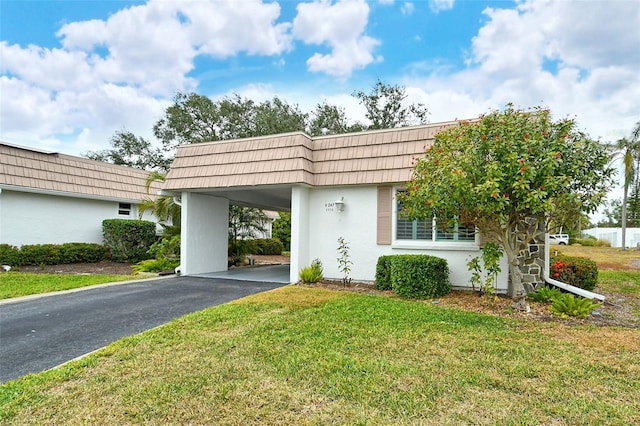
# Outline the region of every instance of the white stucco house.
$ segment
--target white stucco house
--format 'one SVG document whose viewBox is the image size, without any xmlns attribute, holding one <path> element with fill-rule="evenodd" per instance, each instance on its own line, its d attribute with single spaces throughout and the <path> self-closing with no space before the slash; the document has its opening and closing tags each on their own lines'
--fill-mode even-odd
<svg viewBox="0 0 640 426">
<path fill-rule="evenodd" d="M 103 243 L 101 222 L 105 219 L 137 219 L 139 202 L 147 195 L 145 185 L 148 172 L 73 156 L 39 150 L 0 142 L 0 243 L 21 246 L 27 244 L 58 244 L 72 242 Z M 154 221 L 153 216 L 146 214 L 143 219 Z M 153 185 L 153 194 L 159 189 L 159 185 Z"/>
<path fill-rule="evenodd" d="M 299 270 L 317 259 L 322 261 L 326 278 L 343 278 L 337 263 L 338 238 L 342 237 L 350 245 L 351 278 L 357 281 L 373 281 L 378 256 L 405 253 L 421 253 L 445 258 L 449 263 L 451 283 L 457 287 L 470 287 L 466 262 L 480 253 L 480 238 L 473 230 L 461 228 L 445 234 L 432 223 L 409 221 L 398 215 L 397 193 L 411 177 L 413 160 L 424 153 L 438 131 L 458 123 L 449 122 L 422 126 L 329 136 L 311 137 L 301 132 L 237 140 L 181 146 L 163 187 L 165 193 L 180 196 L 182 205 L 181 273 L 187 276 L 227 270 L 227 217 L 230 204 L 248 206 L 277 211 L 290 211 L 292 219 L 290 282 L 297 282 Z M 504 293 L 507 288 L 507 265 L 504 259 L 497 289 Z"/>
</svg>

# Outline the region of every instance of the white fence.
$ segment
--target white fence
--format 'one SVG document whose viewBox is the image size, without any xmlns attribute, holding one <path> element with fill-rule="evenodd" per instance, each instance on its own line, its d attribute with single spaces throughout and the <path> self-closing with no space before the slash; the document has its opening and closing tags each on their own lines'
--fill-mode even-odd
<svg viewBox="0 0 640 426">
<path fill-rule="evenodd" d="M 592 228 L 587 230 L 583 231 L 584 234 L 592 236 L 598 239 L 610 241 L 612 247 L 622 247 L 622 228 Z M 640 228 L 626 228 L 625 245 L 629 248 L 640 246 Z"/>
</svg>

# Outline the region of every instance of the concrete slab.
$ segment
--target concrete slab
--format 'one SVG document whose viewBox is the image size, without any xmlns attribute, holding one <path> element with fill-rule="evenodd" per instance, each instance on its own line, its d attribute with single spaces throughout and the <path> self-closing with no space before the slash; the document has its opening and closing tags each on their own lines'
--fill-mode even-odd
<svg viewBox="0 0 640 426">
<path fill-rule="evenodd" d="M 202 274 L 190 275 L 191 276 L 207 278 L 215 278 L 231 280 L 238 280 L 260 282 L 269 282 L 286 284 L 290 284 L 290 265 L 286 264 L 280 265 L 261 265 L 250 267 L 232 268 L 226 271 L 214 272 Z"/>
</svg>

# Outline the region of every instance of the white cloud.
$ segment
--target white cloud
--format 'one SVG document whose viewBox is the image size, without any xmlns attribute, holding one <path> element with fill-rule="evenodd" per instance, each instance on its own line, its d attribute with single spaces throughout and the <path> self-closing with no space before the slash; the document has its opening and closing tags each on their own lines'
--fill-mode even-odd
<svg viewBox="0 0 640 426">
<path fill-rule="evenodd" d="M 196 91 L 197 81 L 188 76 L 194 67 L 194 59 L 199 55 L 227 58 L 242 52 L 248 55 L 276 56 L 291 48 L 290 23 L 276 23 L 281 11 L 277 3 L 248 0 L 240 2 L 198 1 L 190 2 L 169 2 L 162 0 L 151 0 L 145 4 L 123 9 L 103 20 L 96 19 L 64 24 L 56 34 L 60 40 L 61 48 L 27 47 L 0 42 L 1 70 L 0 82 L 2 117 L 2 139 L 29 146 L 44 144 L 50 147 L 65 147 L 64 153 L 78 154 L 82 150 L 103 148 L 115 131 L 124 127 L 143 137 L 151 138 L 151 126 L 161 115 L 176 91 Z"/>
<path fill-rule="evenodd" d="M 405 2 L 401 7 L 401 13 L 404 15 L 412 15 L 415 9 L 415 5 L 411 2 Z"/>
<path fill-rule="evenodd" d="M 315 53 L 307 62 L 309 69 L 314 72 L 324 72 L 330 75 L 342 78 L 348 77 L 354 69 L 362 68 L 382 58 L 373 56 L 373 49 L 378 45 L 379 41 L 364 34 L 368 21 L 369 7 L 365 0 L 347 1 L 340 1 L 334 4 L 327 0 L 310 3 L 302 3 L 297 6 L 298 13 L 293 22 L 292 35 L 307 44 L 328 45 L 331 50 L 329 54 Z"/>
<path fill-rule="evenodd" d="M 455 1 L 456 0 L 429 0 L 429 5 L 431 10 L 435 13 L 439 13 L 439 12 L 453 9 Z"/>
<path fill-rule="evenodd" d="M 576 117 L 579 126 L 592 136 L 611 141 L 628 134 L 634 122 L 640 119 L 640 75 L 637 71 L 640 67 L 640 33 L 637 29 L 640 24 L 640 2 L 568 2 L 528 1 L 518 5 L 515 9 L 486 9 L 487 22 L 473 39 L 468 69 L 451 73 L 447 68 L 430 70 L 423 78 L 406 79 L 407 85 L 414 86 L 423 92 L 422 97 L 433 113 L 433 120 L 464 117 L 464 110 L 475 116 L 492 108 L 500 108 L 509 102 L 524 108 L 537 105 L 549 106 L 557 118 L 568 116 Z M 554 60 L 556 69 L 546 69 L 545 64 Z"/>
</svg>

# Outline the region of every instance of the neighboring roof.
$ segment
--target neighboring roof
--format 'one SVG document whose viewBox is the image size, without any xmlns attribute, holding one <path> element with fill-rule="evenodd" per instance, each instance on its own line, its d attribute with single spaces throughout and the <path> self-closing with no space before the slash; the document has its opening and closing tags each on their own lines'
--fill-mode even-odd
<svg viewBox="0 0 640 426">
<path fill-rule="evenodd" d="M 303 184 L 320 186 L 374 184 L 406 182 L 410 179 L 413 160 L 424 153 L 427 146 L 431 144 L 436 133 L 442 129 L 458 125 L 457 121 L 429 125 L 318 137 L 313 138 L 301 132 L 237 140 L 186 145 L 180 146 L 163 189 L 172 190 L 203 189 L 266 185 Z"/>
<path fill-rule="evenodd" d="M 59 193 L 63 195 L 127 201 L 138 201 L 147 195 L 145 185 L 146 179 L 149 173 L 145 171 L 58 153 L 28 148 L 0 142 L 0 188 L 51 193 Z M 160 184 L 153 183 L 151 193 L 154 194 L 160 188 Z"/>
</svg>

